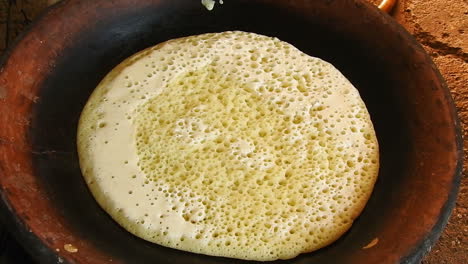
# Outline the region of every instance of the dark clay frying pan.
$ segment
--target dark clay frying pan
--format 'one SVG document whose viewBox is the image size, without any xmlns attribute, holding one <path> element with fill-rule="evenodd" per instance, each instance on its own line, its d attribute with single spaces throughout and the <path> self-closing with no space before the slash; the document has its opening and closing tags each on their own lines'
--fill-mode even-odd
<svg viewBox="0 0 468 264">
<path fill-rule="evenodd" d="M 417 263 L 435 241 L 444 226 L 453 207 L 460 178 L 462 155 L 462 143 L 460 130 L 452 100 L 441 76 L 423 49 L 402 27 L 376 8 L 360 0 L 227 0 L 209 13 L 197 0 L 68 0 L 54 7 L 30 28 L 3 59 L 0 70 L 0 183 L 3 210 L 10 229 L 34 257 L 44 263 L 204 263 L 248 263 L 244 261 L 198 255 L 158 246 L 135 237 L 121 228 L 97 205 L 83 181 L 78 163 L 75 143 L 78 118 L 87 98 L 105 74 L 125 58 L 140 50 L 169 39 L 201 33 L 234 30 L 249 31 L 277 37 L 291 43 L 303 51 L 331 62 L 347 76 L 360 91 L 374 122 L 381 149 L 381 170 L 374 192 L 364 211 L 349 231 L 335 243 L 317 252 L 302 255 L 289 261 L 278 261 L 273 263 L 341 264 L 392 263 Z M 364 247 L 377 238 L 378 242 L 368 249 Z"/>
</svg>

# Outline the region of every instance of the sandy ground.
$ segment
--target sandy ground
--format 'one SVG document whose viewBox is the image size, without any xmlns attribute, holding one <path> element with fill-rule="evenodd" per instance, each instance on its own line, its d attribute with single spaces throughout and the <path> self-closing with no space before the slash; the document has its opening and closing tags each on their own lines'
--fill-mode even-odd
<svg viewBox="0 0 468 264">
<path fill-rule="evenodd" d="M 396 20 L 415 36 L 433 58 L 446 80 L 456 104 L 462 125 L 464 138 L 468 138 L 468 40 L 467 36 L 468 26 L 468 0 L 400 0 L 392 13 Z M 468 181 L 467 173 L 468 169 L 468 140 L 464 140 L 465 153 L 464 170 L 457 203 L 447 226 L 438 242 L 422 262 L 422 264 L 463 264 L 468 263 Z M 47 6 L 48 2 L 53 2 L 57 0 L 0 0 L 0 54 L 5 47 L 7 42 L 11 40 L 24 29 L 25 25 L 37 16 L 41 10 Z M 377 5 L 381 0 L 367 0 Z M 6 21 L 10 21 L 10 25 L 7 31 Z M 7 2 L 16 2 L 16 4 L 9 6 Z"/>
</svg>

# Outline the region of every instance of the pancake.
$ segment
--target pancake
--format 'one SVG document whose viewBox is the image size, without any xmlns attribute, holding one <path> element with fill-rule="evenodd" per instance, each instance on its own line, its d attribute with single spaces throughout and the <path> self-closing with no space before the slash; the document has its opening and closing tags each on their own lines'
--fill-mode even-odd
<svg viewBox="0 0 468 264">
<path fill-rule="evenodd" d="M 310 57 L 286 42 L 258 34 L 236 31 L 198 35 L 167 41 L 138 53 L 127 59 L 111 71 L 96 88 L 83 110 L 79 124 L 77 141 L 80 163 L 84 178 L 97 202 L 120 225 L 138 237 L 164 246 L 197 253 L 249 260 L 267 261 L 292 258 L 302 253 L 314 251 L 330 244 L 348 230 L 365 205 L 371 193 L 378 174 L 379 163 L 378 143 L 369 114 L 356 88 L 332 65 L 318 58 Z"/>
</svg>

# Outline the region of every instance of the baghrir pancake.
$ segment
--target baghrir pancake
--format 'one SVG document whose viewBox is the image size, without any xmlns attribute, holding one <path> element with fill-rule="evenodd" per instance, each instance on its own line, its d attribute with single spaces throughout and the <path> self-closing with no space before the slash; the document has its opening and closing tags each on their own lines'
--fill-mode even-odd
<svg viewBox="0 0 468 264">
<path fill-rule="evenodd" d="M 378 174 L 379 162 L 378 144 L 369 114 L 356 88 L 331 64 L 303 53 L 290 44 L 271 37 L 245 32 L 236 31 L 198 35 L 168 41 L 138 53 L 127 59 L 109 73 L 93 92 L 81 115 L 77 142 L 81 168 L 85 179 L 96 200 L 111 217 L 128 231 L 144 239 L 164 246 L 202 254 L 260 261 L 286 259 L 327 246 L 348 230 L 365 205 L 371 193 Z"/>
</svg>

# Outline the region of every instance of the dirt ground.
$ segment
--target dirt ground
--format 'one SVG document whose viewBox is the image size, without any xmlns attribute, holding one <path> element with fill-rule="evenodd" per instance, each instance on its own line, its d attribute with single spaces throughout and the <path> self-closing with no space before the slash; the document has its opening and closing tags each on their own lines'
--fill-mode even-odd
<svg viewBox="0 0 468 264">
<path fill-rule="evenodd" d="M 468 30 L 468 0 L 399 0 L 392 13 L 396 20 L 415 36 L 433 58 L 446 80 L 456 104 L 462 125 L 464 138 L 468 138 L 468 40 L 466 35 Z M 467 173 L 468 169 L 468 140 L 464 140 L 465 153 L 464 170 L 457 203 L 447 226 L 438 242 L 424 259 L 421 264 L 463 264 L 468 263 L 468 181 Z M 53 0 L 0 0 L 0 55 L 8 40 L 12 40 L 49 2 L 56 2 Z M 377 4 L 382 0 L 367 0 L 372 3 Z M 8 19 L 11 23 L 7 30 L 6 22 Z M 8 2 L 17 2 L 9 7 Z"/>
</svg>

